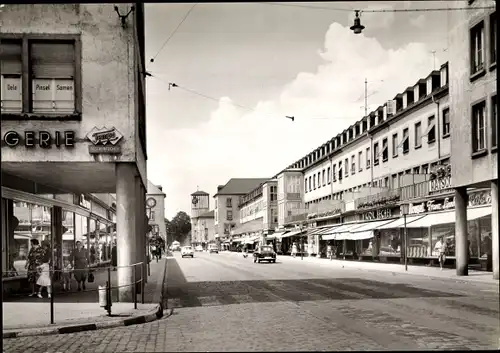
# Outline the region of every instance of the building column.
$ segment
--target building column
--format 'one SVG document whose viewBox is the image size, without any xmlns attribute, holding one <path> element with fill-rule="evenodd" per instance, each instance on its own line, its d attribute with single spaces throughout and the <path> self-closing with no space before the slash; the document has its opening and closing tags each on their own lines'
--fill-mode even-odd
<svg viewBox="0 0 500 353">
<path fill-rule="evenodd" d="M 465 187 L 455 188 L 455 212 L 456 216 L 455 227 L 455 246 L 456 268 L 456 272 L 457 276 L 468 276 L 468 237 L 467 214 L 468 195 Z"/>
<path fill-rule="evenodd" d="M 140 204 L 141 206 L 139 215 L 141 223 L 141 228 L 140 232 L 141 244 L 140 252 L 142 253 L 142 260 L 145 264 L 143 268 L 145 270 L 143 275 L 145 284 L 148 282 L 147 269 L 147 255 L 148 251 L 147 246 L 147 241 L 146 237 L 147 233 L 148 220 L 146 216 L 146 190 L 145 186 L 141 182 L 141 187 Z"/>
<path fill-rule="evenodd" d="M 134 264 L 136 259 L 136 224 L 137 220 L 136 207 L 137 200 L 136 197 L 136 166 L 132 163 L 127 163 L 124 162 L 115 164 L 116 176 L 116 200 L 117 256 L 118 273 L 119 299 L 120 302 L 131 302 L 133 298 L 133 288 L 131 285 L 133 282 L 133 269 L 130 265 Z"/>
<path fill-rule="evenodd" d="M 498 181 L 496 180 L 491 182 L 491 193 L 492 215 L 491 219 L 492 221 L 492 257 L 492 262 L 493 278 L 498 281 L 500 276 L 499 253 L 499 235 L 498 202 Z"/>
</svg>

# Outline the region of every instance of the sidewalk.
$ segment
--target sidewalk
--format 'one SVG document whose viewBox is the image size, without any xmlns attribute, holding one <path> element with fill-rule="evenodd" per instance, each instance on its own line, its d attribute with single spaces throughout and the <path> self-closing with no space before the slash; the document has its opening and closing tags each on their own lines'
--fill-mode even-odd
<svg viewBox="0 0 500 353">
<path fill-rule="evenodd" d="M 87 284 L 86 291 L 78 292 L 73 278 L 72 292 L 56 292 L 54 296 L 54 325 L 50 325 L 50 300 L 44 292 L 44 299 L 23 296 L 23 297 L 3 298 L 3 321 L 4 337 L 6 332 L 13 331 L 25 333 L 48 327 L 53 331 L 63 327 L 79 325 L 94 325 L 94 329 L 102 327 L 112 327 L 134 323 L 134 318 L 139 321 L 147 321 L 145 317 L 155 316 L 163 310 L 162 297 L 163 284 L 166 266 L 166 259 L 162 258 L 158 263 L 154 261 L 150 263 L 150 275 L 145 286 L 144 297 L 144 304 L 141 304 L 141 294 L 137 295 L 138 303 L 136 311 L 133 303 L 117 303 L 117 289 L 113 290 L 112 297 L 111 317 L 107 316 L 105 309 L 99 306 L 97 289 L 99 285 L 105 285 L 107 278 L 107 270 L 94 272 L 95 282 Z M 111 281 L 113 286 L 117 286 L 117 271 L 111 271 Z"/>
<path fill-rule="evenodd" d="M 405 271 L 405 266 L 401 264 L 397 264 L 374 262 L 370 262 L 342 260 L 337 259 L 329 260 L 325 258 L 305 257 L 301 260 L 300 257 L 293 258 L 289 256 L 278 255 L 278 259 L 283 262 L 299 261 L 305 261 L 319 264 L 319 265 L 327 267 L 342 268 L 342 264 L 346 268 L 363 270 L 368 271 L 385 271 L 395 273 L 424 276 L 447 279 L 451 280 L 469 282 L 477 282 L 498 285 L 498 280 L 494 280 L 492 272 L 469 270 L 469 276 L 457 276 L 455 269 L 444 268 L 442 272 L 439 267 L 433 267 L 408 265 L 408 271 Z"/>
</svg>

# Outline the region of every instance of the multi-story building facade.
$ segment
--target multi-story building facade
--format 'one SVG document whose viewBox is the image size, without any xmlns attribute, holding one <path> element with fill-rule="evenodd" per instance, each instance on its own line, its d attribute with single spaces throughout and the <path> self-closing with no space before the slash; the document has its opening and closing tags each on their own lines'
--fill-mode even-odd
<svg viewBox="0 0 500 353">
<path fill-rule="evenodd" d="M 488 263 L 488 267 L 492 267 L 494 278 L 499 280 L 498 197 L 498 162 L 497 147 L 498 143 L 497 82 L 497 23 L 495 2 L 486 0 L 466 1 L 455 1 L 456 6 L 472 8 L 467 11 L 454 11 L 448 13 L 450 66 L 450 112 L 453 119 L 451 130 L 452 171 L 451 178 L 455 193 L 456 220 L 455 225 L 457 268 L 457 275 L 466 275 L 468 270 L 469 235 L 468 222 L 470 211 L 467 206 L 470 202 L 470 188 L 485 188 L 490 191 L 492 208 L 491 225 L 481 224 L 481 242 L 488 242 L 486 258 Z M 491 9 L 484 9 L 490 5 Z"/>
<path fill-rule="evenodd" d="M 132 264 L 145 260 L 146 252 L 145 234 L 147 226 L 145 214 L 145 198 L 147 187 L 146 167 L 144 7 L 141 3 L 118 4 L 120 14 L 126 14 L 133 8 L 128 17 L 119 17 L 112 4 L 15 4 L 3 6 L 0 16 L 1 75 L 2 185 L 2 239 L 7 239 L 12 227 L 13 204 L 20 202 L 46 207 L 51 220 L 51 232 L 57 247 L 63 234 L 62 217 L 67 212 L 89 218 L 89 209 L 70 201 L 59 201 L 55 198 L 41 200 L 40 194 L 63 195 L 97 193 L 115 193 L 118 254 L 118 282 L 121 300 L 130 300 L 133 290 L 128 284 L 133 280 Z"/>
<path fill-rule="evenodd" d="M 209 211 L 210 207 L 209 201 L 210 199 L 210 195 L 203 191 L 198 190 L 191 195 L 191 244 L 194 246 L 201 245 L 204 249 L 209 244 L 215 242 L 214 210 Z"/>
<path fill-rule="evenodd" d="M 215 237 L 219 243 L 223 243 L 228 244 L 230 240 L 231 230 L 239 226 L 240 222 L 239 206 L 240 197 L 246 195 L 260 185 L 268 180 L 268 178 L 232 178 L 224 185 L 218 185 L 217 192 L 214 196 L 215 202 L 214 219 Z"/>
<path fill-rule="evenodd" d="M 146 214 L 148 218 L 149 232 L 151 236 L 160 236 L 166 243 L 167 239 L 166 237 L 165 212 L 165 201 L 166 195 L 163 191 L 161 185 L 156 185 L 148 180 L 148 186 L 146 198 Z"/>
<path fill-rule="evenodd" d="M 232 238 L 231 243 L 237 243 L 243 241 L 249 244 L 253 244 L 257 242 L 265 243 L 266 235 L 268 239 L 275 231 L 278 225 L 277 184 L 277 180 L 268 180 L 255 188 L 247 194 L 240 197 L 238 206 L 239 210 L 239 226 L 231 231 Z"/>
</svg>

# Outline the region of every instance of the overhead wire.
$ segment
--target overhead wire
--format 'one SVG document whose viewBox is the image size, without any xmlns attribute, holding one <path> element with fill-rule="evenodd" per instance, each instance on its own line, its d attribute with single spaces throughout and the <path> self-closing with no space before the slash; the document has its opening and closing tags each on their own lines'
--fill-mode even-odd
<svg viewBox="0 0 500 353">
<path fill-rule="evenodd" d="M 196 2 L 189 10 L 181 21 L 170 35 L 163 44 L 158 51 L 150 60 L 151 63 L 153 63 L 156 58 L 161 52 L 175 34 L 180 27 L 188 17 L 189 15 L 197 4 Z"/>
</svg>

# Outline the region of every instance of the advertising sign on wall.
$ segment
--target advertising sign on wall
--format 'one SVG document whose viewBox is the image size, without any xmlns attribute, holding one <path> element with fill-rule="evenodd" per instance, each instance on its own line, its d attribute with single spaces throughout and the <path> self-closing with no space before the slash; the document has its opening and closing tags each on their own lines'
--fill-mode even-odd
<svg viewBox="0 0 500 353">
<path fill-rule="evenodd" d="M 48 112 L 52 111 L 59 112 L 73 112 L 75 107 L 74 102 L 74 81 L 71 79 L 33 79 L 33 112 Z"/>
<path fill-rule="evenodd" d="M 0 89 L 1 99 L 1 110 L 7 112 L 20 112 L 22 109 L 22 85 L 20 77 L 10 78 L 6 78 L 2 76 L 1 79 L 1 85 Z"/>
<path fill-rule="evenodd" d="M 105 127 L 99 128 L 95 127 L 87 134 L 87 138 L 92 142 L 94 146 L 89 146 L 89 153 L 94 154 L 99 154 L 103 153 L 110 154 L 117 154 L 121 153 L 121 146 L 116 144 L 124 137 L 115 127 L 108 128 L 104 126 Z"/>
<path fill-rule="evenodd" d="M 454 197 L 447 197 L 441 200 L 437 199 L 431 200 L 417 204 L 409 203 L 409 210 L 408 214 L 418 214 L 428 212 L 447 210 L 455 209 L 455 202 Z M 480 206 L 487 205 L 491 204 L 491 190 L 485 191 L 475 192 L 468 195 L 469 200 L 468 207 Z"/>
</svg>

